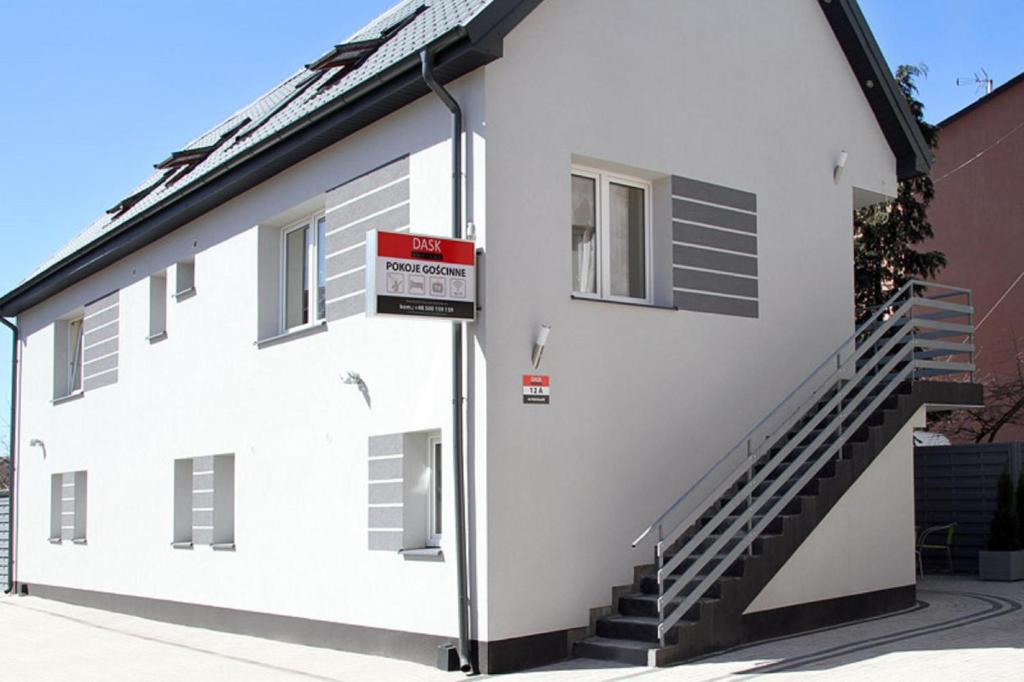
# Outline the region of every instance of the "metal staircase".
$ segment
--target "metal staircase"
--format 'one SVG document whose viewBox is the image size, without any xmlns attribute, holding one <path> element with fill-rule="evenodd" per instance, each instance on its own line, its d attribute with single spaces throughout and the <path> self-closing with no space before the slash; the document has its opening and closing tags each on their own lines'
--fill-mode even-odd
<svg viewBox="0 0 1024 682">
<path fill-rule="evenodd" d="M 616 611 L 595 621 L 596 635 L 576 644 L 577 655 L 651 664 L 684 658 L 709 648 L 709 637 L 694 627 L 728 614 L 740 615 L 759 587 L 731 585 L 747 578 L 743 565 L 788 528 L 787 517 L 799 514 L 805 498 L 813 497 L 819 482 L 834 474 L 844 458 L 854 457 L 852 445 L 869 437 L 869 431 L 917 380 L 941 376 L 950 381 L 958 377 L 974 382 L 973 310 L 970 291 L 916 280 L 906 283 L 733 447 L 664 511 L 633 541 L 633 546 L 654 537 L 654 565 L 646 576 L 639 569 L 634 591 L 617 599 Z M 851 484 L 860 471 L 849 461 L 844 471 Z"/>
</svg>

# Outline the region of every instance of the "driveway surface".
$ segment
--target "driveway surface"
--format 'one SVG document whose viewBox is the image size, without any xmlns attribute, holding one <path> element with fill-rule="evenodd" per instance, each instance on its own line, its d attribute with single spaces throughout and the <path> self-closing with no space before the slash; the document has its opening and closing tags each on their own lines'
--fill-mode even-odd
<svg viewBox="0 0 1024 682">
<path fill-rule="evenodd" d="M 743 647 L 697 661 L 662 669 L 645 669 L 577 659 L 517 674 L 492 677 L 508 682 L 657 682 L 766 679 L 891 680 L 1011 680 L 1024 681 L 1024 583 L 992 583 L 963 578 L 928 577 L 919 584 L 918 604 L 905 612 Z M 464 676 L 410 663 L 169 624 L 30 597 L 0 597 L 0 679 L 5 682 L 94 681 L 113 682 L 212 681 L 355 682 L 461 680 Z"/>
</svg>

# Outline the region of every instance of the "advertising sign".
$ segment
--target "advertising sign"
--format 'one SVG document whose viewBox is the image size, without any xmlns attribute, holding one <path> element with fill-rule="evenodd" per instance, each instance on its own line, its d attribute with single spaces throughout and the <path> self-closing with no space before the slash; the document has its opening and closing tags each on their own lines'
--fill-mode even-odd
<svg viewBox="0 0 1024 682">
<path fill-rule="evenodd" d="M 523 404 L 550 404 L 550 375 L 522 375 Z"/>
<path fill-rule="evenodd" d="M 441 238 L 435 236 L 388 232 L 374 230 L 367 233 L 367 311 L 369 315 L 391 315 L 461 320 L 474 320 L 476 313 L 476 259 L 475 244 L 470 241 Z"/>
</svg>

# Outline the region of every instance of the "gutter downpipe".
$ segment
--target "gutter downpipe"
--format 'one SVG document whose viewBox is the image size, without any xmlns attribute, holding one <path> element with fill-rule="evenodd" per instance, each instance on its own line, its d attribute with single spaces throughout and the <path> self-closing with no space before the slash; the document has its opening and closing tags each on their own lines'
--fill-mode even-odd
<svg viewBox="0 0 1024 682">
<path fill-rule="evenodd" d="M 461 672 L 476 672 L 470 653 L 470 606 L 468 584 L 468 560 L 466 524 L 463 425 L 463 322 L 452 322 L 452 353 L 453 465 L 456 514 L 456 557 L 458 580 L 459 645 L 458 650 Z M 420 51 L 422 76 L 425 83 L 442 101 L 452 113 L 452 238 L 462 239 L 462 198 L 461 185 L 462 163 L 461 149 L 463 128 L 461 108 L 454 98 L 434 78 L 432 56 L 428 49 Z"/>
<path fill-rule="evenodd" d="M 0 321 L 12 331 L 12 337 L 10 410 L 9 455 L 8 461 L 10 478 L 8 524 L 8 562 L 7 566 L 8 578 L 5 593 L 10 594 L 14 592 L 15 586 L 14 577 L 15 573 L 14 556 L 15 540 L 14 536 L 16 507 L 15 502 L 16 476 L 16 463 L 15 459 L 16 443 L 17 405 L 18 405 L 17 386 L 19 360 L 18 354 L 19 331 L 16 324 L 11 322 L 4 317 L 0 317 Z"/>
</svg>

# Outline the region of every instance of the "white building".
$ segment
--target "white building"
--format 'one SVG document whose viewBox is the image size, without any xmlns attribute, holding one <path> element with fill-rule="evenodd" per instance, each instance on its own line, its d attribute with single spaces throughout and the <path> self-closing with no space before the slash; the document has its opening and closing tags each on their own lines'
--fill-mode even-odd
<svg viewBox="0 0 1024 682">
<path fill-rule="evenodd" d="M 14 579 L 23 592 L 167 620 L 430 662 L 465 626 L 480 670 L 505 671 L 580 654 L 656 664 L 763 636 L 906 607 L 914 601 L 912 431 L 926 404 L 976 401 L 971 385 L 904 384 L 909 372 L 968 370 L 969 360 L 887 358 L 925 348 L 898 335 L 899 314 L 884 322 L 879 345 L 854 346 L 851 210 L 894 194 L 898 179 L 927 171 L 929 153 L 854 0 L 761 2 L 678 0 L 406 0 L 271 92 L 167 157 L 147 181 L 0 300 L 0 314 L 18 317 L 19 378 Z M 464 112 L 463 222 L 479 251 L 477 320 L 464 325 L 467 608 L 460 608 L 453 440 L 451 323 L 365 315 L 365 234 L 371 229 L 448 236 L 452 225 L 452 114 L 422 78 L 421 52 Z M 693 485 L 661 526 L 665 563 L 695 533 L 702 533 L 658 581 L 650 566 L 657 527 L 634 548 L 633 540 Z M 523 374 L 550 376 L 550 403 L 523 402 Z M 742 537 L 691 520 L 719 511 Z M 537 370 L 531 360 L 541 324 L 552 327 Z M 671 614 L 688 594 L 695 605 L 681 621 Z M 970 314 L 952 297 L 941 311 Z"/>
</svg>

